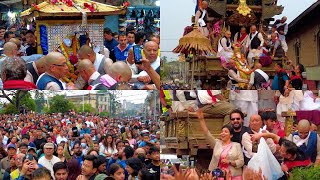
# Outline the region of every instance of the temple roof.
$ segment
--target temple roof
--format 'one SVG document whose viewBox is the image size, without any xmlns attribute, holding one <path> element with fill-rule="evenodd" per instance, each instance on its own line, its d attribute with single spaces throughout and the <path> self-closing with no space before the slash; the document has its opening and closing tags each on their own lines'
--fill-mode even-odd
<svg viewBox="0 0 320 180">
<path fill-rule="evenodd" d="M 84 10 L 86 13 L 88 17 L 93 16 L 103 16 L 110 15 L 125 14 L 127 9 L 125 6 L 113 6 L 104 4 L 97 2 L 86 0 L 69 0 L 70 4 L 64 3 L 66 2 L 61 2 L 61 0 L 55 0 L 56 2 L 55 3 L 51 3 L 53 0 L 51 2 L 47 1 L 45 1 L 26 10 L 21 13 L 21 17 L 28 17 L 28 16 L 40 18 L 50 17 L 51 18 L 56 17 L 60 17 L 59 18 L 68 16 L 71 17 L 82 17 L 82 12 L 80 11 Z"/>
</svg>

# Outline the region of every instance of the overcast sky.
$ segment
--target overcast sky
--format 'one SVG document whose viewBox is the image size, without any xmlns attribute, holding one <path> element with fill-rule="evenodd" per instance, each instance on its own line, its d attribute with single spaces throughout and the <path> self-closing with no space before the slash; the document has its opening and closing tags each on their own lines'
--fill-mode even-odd
<svg viewBox="0 0 320 180">
<path fill-rule="evenodd" d="M 191 24 L 191 16 L 194 15 L 195 11 L 196 0 L 161 0 L 161 46 L 162 56 L 166 56 L 170 59 L 177 58 L 177 54 L 171 53 L 172 50 L 178 45 L 179 39 L 182 37 L 184 28 Z M 283 13 L 279 16 L 274 17 L 277 19 L 283 16 L 288 16 L 288 24 L 317 0 L 278 0 L 278 4 L 285 7 Z"/>
</svg>

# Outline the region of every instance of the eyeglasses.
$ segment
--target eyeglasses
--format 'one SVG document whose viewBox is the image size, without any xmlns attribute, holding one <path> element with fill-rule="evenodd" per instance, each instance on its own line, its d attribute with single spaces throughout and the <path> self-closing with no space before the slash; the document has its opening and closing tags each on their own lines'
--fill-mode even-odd
<svg viewBox="0 0 320 180">
<path fill-rule="evenodd" d="M 62 66 L 67 66 L 67 63 L 66 62 L 60 65 L 58 64 L 53 64 L 51 65 L 59 66 L 64 67 Z"/>
<path fill-rule="evenodd" d="M 232 122 L 234 120 L 241 120 L 241 118 L 231 118 Z"/>
</svg>

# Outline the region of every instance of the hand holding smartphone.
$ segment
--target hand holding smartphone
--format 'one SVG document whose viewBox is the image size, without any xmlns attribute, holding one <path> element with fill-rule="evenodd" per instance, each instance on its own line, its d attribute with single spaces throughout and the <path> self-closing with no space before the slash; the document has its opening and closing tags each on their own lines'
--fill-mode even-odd
<svg viewBox="0 0 320 180">
<path fill-rule="evenodd" d="M 142 64 L 141 60 L 143 57 L 142 56 L 142 52 L 141 54 L 142 48 L 141 47 L 136 45 L 136 46 L 133 47 L 134 55 L 134 60 L 135 64 Z"/>
</svg>

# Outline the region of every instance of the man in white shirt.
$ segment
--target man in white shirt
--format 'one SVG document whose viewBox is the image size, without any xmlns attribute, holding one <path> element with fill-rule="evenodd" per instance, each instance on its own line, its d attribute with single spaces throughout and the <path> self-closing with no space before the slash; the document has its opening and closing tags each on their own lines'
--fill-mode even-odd
<svg viewBox="0 0 320 180">
<path fill-rule="evenodd" d="M 152 41 L 147 41 L 149 42 L 145 43 L 143 51 L 145 55 L 145 58 L 150 61 L 152 69 L 153 68 L 159 75 L 160 71 L 160 59 L 158 56 L 158 51 L 159 47 L 158 44 Z M 145 83 L 149 83 L 151 82 L 151 78 L 150 77 L 146 71 L 141 71 L 143 72 L 140 72 L 137 78 L 139 82 L 140 81 Z"/>
<path fill-rule="evenodd" d="M 59 134 L 56 139 L 57 144 L 59 145 L 62 141 L 66 142 L 69 140 L 66 138 L 65 131 L 64 130 L 60 130 Z"/>
<path fill-rule="evenodd" d="M 263 132 L 261 128 L 263 124 L 263 122 L 261 116 L 257 114 L 255 114 L 250 117 L 250 123 L 249 130 L 243 134 L 242 138 L 241 143 L 243 147 L 244 157 L 245 165 L 247 165 L 249 161 L 253 156 L 256 153 L 254 149 L 253 148 L 253 142 L 252 142 L 250 134 L 262 133 Z M 276 146 L 274 142 L 271 138 L 267 138 L 266 142 L 272 153 L 275 153 L 276 151 Z"/>
<path fill-rule="evenodd" d="M 45 155 L 39 159 L 38 163 L 47 168 L 51 172 L 51 176 L 54 177 L 53 165 L 58 162 L 61 162 L 61 160 L 57 157 L 53 155 L 54 151 L 54 144 L 52 143 L 46 143 L 44 146 L 44 153 Z"/>
<path fill-rule="evenodd" d="M 217 56 L 219 57 L 223 57 L 227 63 L 229 62 L 233 55 L 232 45 L 231 40 L 231 33 L 230 31 L 226 31 L 224 37 L 221 38 L 218 43 L 218 51 Z"/>
<path fill-rule="evenodd" d="M 264 44 L 264 40 L 262 35 L 261 33 L 257 31 L 257 29 L 255 25 L 252 25 L 250 29 L 250 32 L 252 33 L 249 34 L 246 47 L 247 47 L 246 53 L 249 52 L 247 59 L 248 62 L 251 68 L 254 64 L 254 59 L 252 58 L 259 57 L 262 53 L 262 48 Z"/>
</svg>

